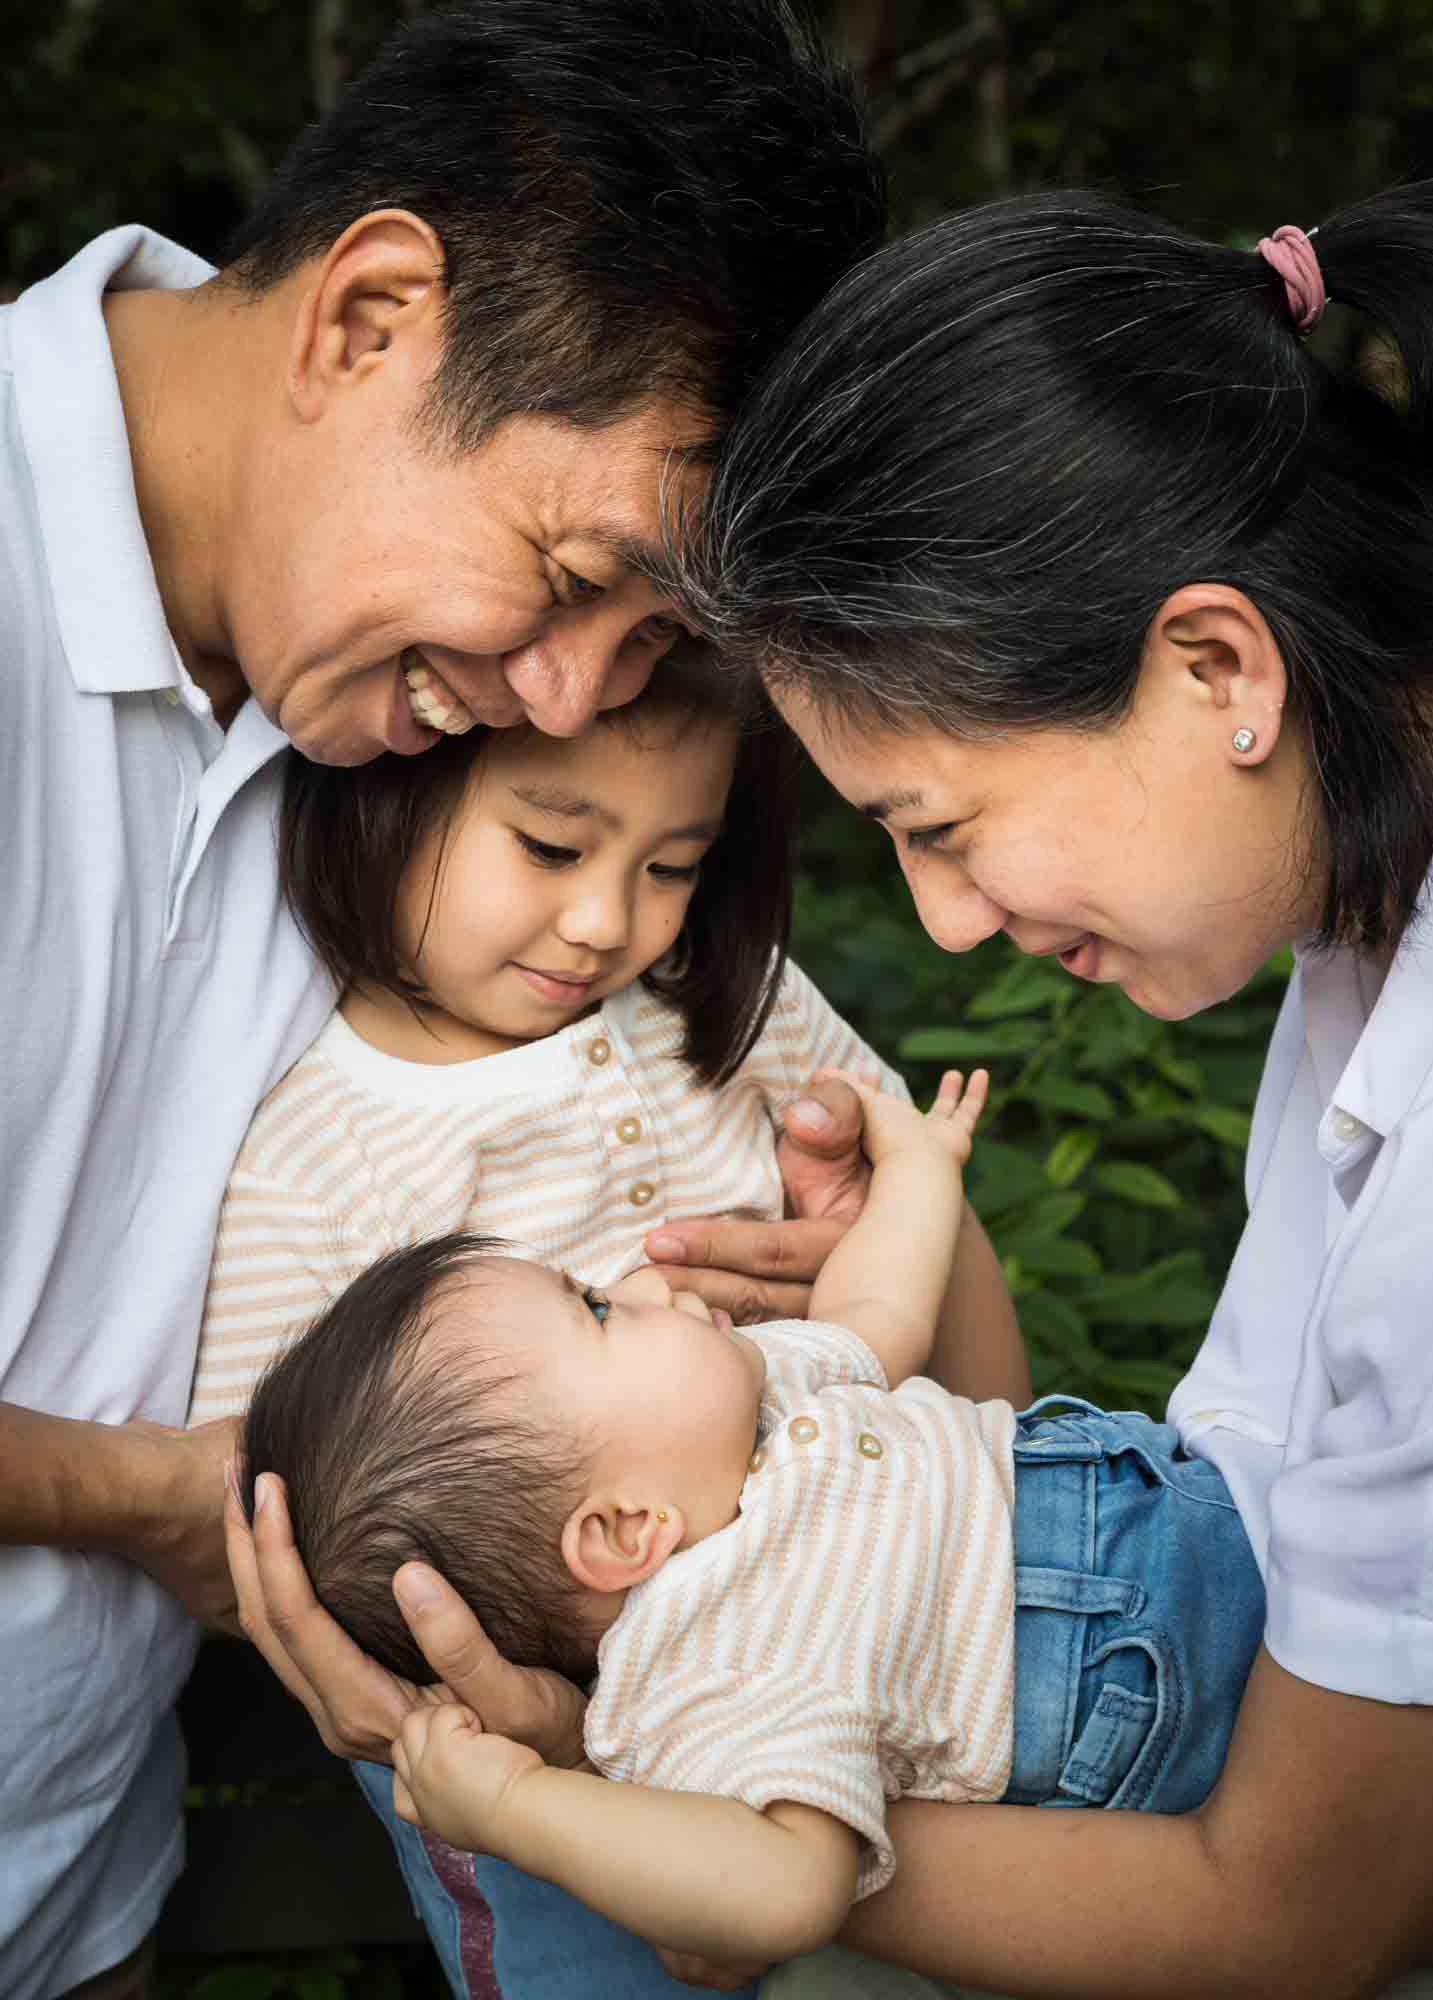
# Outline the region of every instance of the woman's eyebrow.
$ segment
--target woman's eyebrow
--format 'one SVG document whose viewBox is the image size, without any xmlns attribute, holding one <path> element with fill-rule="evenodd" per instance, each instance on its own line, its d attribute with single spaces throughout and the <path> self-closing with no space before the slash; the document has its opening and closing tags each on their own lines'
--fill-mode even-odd
<svg viewBox="0 0 1433 2000">
<path fill-rule="evenodd" d="M 862 814 L 878 821 L 883 821 L 896 811 L 920 809 L 923 805 L 923 792 L 914 788 L 901 789 L 897 788 L 882 794 L 858 807 Z"/>
</svg>

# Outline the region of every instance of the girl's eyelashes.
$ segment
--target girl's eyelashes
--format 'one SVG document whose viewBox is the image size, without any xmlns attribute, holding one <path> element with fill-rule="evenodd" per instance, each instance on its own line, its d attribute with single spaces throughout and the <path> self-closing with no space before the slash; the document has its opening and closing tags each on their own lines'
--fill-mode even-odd
<svg viewBox="0 0 1433 2000">
<path fill-rule="evenodd" d="M 685 884 L 696 881 L 700 871 L 700 861 L 684 865 L 652 863 L 649 868 L 650 875 L 659 881 Z"/>
<path fill-rule="evenodd" d="M 583 1302 L 592 1313 L 599 1326 L 605 1324 L 611 1310 L 611 1302 L 605 1294 L 590 1286 L 582 1287 Z"/>
<path fill-rule="evenodd" d="M 571 866 L 580 859 L 579 850 L 542 841 L 518 829 L 514 829 L 516 840 L 529 858 L 543 868 L 558 868 Z"/>
</svg>

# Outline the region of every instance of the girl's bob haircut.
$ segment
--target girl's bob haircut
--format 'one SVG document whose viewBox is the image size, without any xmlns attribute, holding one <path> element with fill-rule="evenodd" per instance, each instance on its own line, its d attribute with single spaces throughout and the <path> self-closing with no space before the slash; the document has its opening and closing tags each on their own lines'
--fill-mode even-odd
<svg viewBox="0 0 1433 2000">
<path fill-rule="evenodd" d="M 791 920 L 796 748 L 747 679 L 721 671 L 707 646 L 684 640 L 662 660 L 646 690 L 630 704 L 600 713 L 594 727 L 622 729 L 640 744 L 650 724 L 725 722 L 740 734 L 722 832 L 704 858 L 677 949 L 642 975 L 642 985 L 675 1007 L 686 1025 L 681 1056 L 704 1084 L 725 1084 L 749 1053 L 768 1018 L 784 968 Z M 428 835 L 450 825 L 483 758 L 489 731 L 478 727 L 463 737 L 446 737 L 416 760 L 387 754 L 359 768 L 329 768 L 288 753 L 279 834 L 281 885 L 295 919 L 340 988 L 365 981 L 419 1003 L 424 993 L 400 955 L 397 918 L 400 883 Z"/>
</svg>

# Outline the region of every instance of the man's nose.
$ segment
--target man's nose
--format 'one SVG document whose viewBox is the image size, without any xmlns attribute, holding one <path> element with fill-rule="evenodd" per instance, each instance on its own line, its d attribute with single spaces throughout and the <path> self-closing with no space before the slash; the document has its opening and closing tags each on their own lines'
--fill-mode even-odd
<svg viewBox="0 0 1433 2000">
<path fill-rule="evenodd" d="M 599 710 L 621 706 L 642 691 L 654 667 L 676 637 L 655 639 L 646 632 L 650 619 L 635 620 L 629 611 L 613 612 L 596 603 L 555 622 L 525 646 L 503 656 L 503 678 L 534 726 L 547 734 L 560 737 L 576 736 L 588 727 Z"/>
</svg>

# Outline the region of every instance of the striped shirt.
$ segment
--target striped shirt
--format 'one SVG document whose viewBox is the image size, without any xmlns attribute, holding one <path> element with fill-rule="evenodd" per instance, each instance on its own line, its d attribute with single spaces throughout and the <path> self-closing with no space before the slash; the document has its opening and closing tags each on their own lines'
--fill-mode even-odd
<svg viewBox="0 0 1433 2000">
<path fill-rule="evenodd" d="M 633 1589 L 600 1646 L 598 1681 L 585 1718 L 587 1756 L 612 1780 L 734 1797 L 759 1810 L 778 1800 L 814 1806 L 847 1823 L 863 1838 L 857 1898 L 883 1887 L 895 1869 L 884 1804 L 904 1794 L 947 1802 L 999 1800 L 1007 1788 L 1011 1761 L 1014 1657 L 1013 1409 L 1002 1401 L 975 1404 L 916 1377 L 889 1391 L 878 1359 L 853 1333 L 835 1326 L 788 1320 L 752 1330 L 769 1363 L 758 1440 L 733 1524 L 671 1558 L 651 1579 Z"/>
<path fill-rule="evenodd" d="M 745 1063 L 720 1091 L 701 1085 L 679 1057 L 684 1025 L 672 1008 L 635 984 L 553 1036 L 465 1063 L 428 1065 L 388 1056 L 365 1043 L 338 1014 L 258 1108 L 224 1197 L 208 1290 L 189 1420 L 194 1423 L 242 1411 L 258 1375 L 375 1257 L 458 1228 L 507 1237 L 541 1260 L 596 1284 L 611 1284 L 645 1261 L 642 1237 L 665 1218 L 722 1214 L 778 1219 L 784 1200 L 775 1155 L 777 1119 L 819 1066 L 879 1070 L 885 1089 L 906 1091 L 797 968 L 788 965 L 771 1018 Z"/>
</svg>

